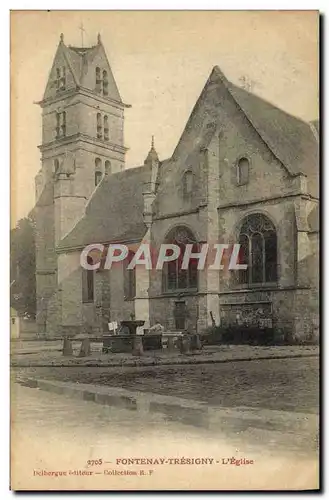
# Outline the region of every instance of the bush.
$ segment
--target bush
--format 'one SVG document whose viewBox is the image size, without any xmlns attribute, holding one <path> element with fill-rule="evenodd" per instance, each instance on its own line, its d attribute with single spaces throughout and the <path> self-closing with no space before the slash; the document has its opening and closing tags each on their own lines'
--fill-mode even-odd
<svg viewBox="0 0 329 500">
<path fill-rule="evenodd" d="M 205 331 L 202 335 L 203 343 L 206 345 L 231 344 L 267 345 L 278 343 L 279 342 L 275 342 L 275 332 L 273 328 L 261 328 L 254 326 L 245 326 L 234 325 L 226 327 L 213 327 Z"/>
</svg>

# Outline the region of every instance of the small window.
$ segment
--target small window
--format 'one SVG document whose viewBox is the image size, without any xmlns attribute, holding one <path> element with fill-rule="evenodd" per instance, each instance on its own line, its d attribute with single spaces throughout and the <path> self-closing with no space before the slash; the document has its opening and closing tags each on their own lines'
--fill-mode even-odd
<svg viewBox="0 0 329 500">
<path fill-rule="evenodd" d="M 243 185 L 248 183 L 249 179 L 249 160 L 244 157 L 239 159 L 237 164 L 236 179 L 238 185 Z"/>
<path fill-rule="evenodd" d="M 64 90 L 65 90 L 66 86 L 66 70 L 65 65 L 63 68 L 62 66 L 62 70 L 61 85 L 61 89 Z"/>
<path fill-rule="evenodd" d="M 111 173 L 111 162 L 108 160 L 106 160 L 105 163 L 105 173 L 106 175 L 110 175 Z"/>
<path fill-rule="evenodd" d="M 96 158 L 95 161 L 95 186 L 97 186 L 100 182 L 102 178 L 102 163 L 100 158 Z"/>
<path fill-rule="evenodd" d="M 102 139 L 102 118 L 101 113 L 97 113 L 97 138 Z"/>
<path fill-rule="evenodd" d="M 82 296 L 83 302 L 93 302 L 94 300 L 94 275 L 95 271 L 91 270 L 83 269 L 83 277 L 82 292 Z M 93 264 L 93 260 L 89 255 L 87 258 L 87 263 L 92 265 Z"/>
<path fill-rule="evenodd" d="M 54 174 L 56 174 L 59 168 L 59 161 L 60 160 L 56 159 L 54 161 Z"/>
<path fill-rule="evenodd" d="M 95 186 L 96 186 L 101 182 L 102 178 L 102 172 L 100 171 L 95 171 Z"/>
<path fill-rule="evenodd" d="M 108 75 L 106 70 L 104 70 L 103 73 L 103 95 L 106 96 L 108 95 Z"/>
<path fill-rule="evenodd" d="M 65 111 L 61 114 L 62 116 L 62 127 L 61 125 L 62 131 L 62 136 L 65 137 L 66 135 L 66 113 Z"/>
<path fill-rule="evenodd" d="M 56 90 L 58 91 L 60 88 L 60 79 L 61 77 L 60 68 L 56 68 Z"/>
<path fill-rule="evenodd" d="M 191 195 L 193 188 L 193 174 L 191 171 L 187 171 L 184 173 L 183 180 L 183 193 L 185 197 L 187 197 Z"/>
<path fill-rule="evenodd" d="M 128 269 L 128 266 L 132 260 L 135 254 L 132 250 L 129 250 L 128 256 L 127 257 L 124 262 L 124 291 L 125 299 L 127 300 L 133 300 L 136 294 L 136 272 L 135 268 L 131 269 Z"/>
<path fill-rule="evenodd" d="M 60 113 L 56 113 L 56 138 L 59 138 L 60 136 L 61 131 L 60 122 L 61 118 Z"/>
<path fill-rule="evenodd" d="M 65 111 L 61 113 L 57 112 L 56 115 L 56 138 L 65 137 L 66 135 L 66 113 Z"/>
<path fill-rule="evenodd" d="M 96 67 L 95 73 L 96 87 L 96 91 L 100 92 L 101 88 L 101 71 L 99 67 Z"/>
<path fill-rule="evenodd" d="M 109 132 L 108 117 L 106 114 L 104 117 L 104 140 L 109 140 Z"/>
</svg>

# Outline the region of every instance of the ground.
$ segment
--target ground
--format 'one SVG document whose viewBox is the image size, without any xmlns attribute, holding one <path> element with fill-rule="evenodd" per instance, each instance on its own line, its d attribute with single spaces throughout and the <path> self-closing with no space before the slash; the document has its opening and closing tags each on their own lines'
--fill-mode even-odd
<svg viewBox="0 0 329 500">
<path fill-rule="evenodd" d="M 27 374 L 43 378 L 48 378 L 66 381 L 125 387 L 123 388 L 194 399 L 214 405 L 229 407 L 236 407 L 243 406 L 312 413 L 318 413 L 319 383 L 319 374 L 318 357 L 308 358 L 276 359 L 180 366 L 166 366 L 138 368 L 112 367 L 52 367 L 40 367 L 21 369 L 20 373 Z"/>
</svg>

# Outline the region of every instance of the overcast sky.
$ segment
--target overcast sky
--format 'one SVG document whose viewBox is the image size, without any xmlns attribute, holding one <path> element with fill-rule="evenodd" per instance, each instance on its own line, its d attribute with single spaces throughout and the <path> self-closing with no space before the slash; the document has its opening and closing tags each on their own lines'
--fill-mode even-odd
<svg viewBox="0 0 329 500">
<path fill-rule="evenodd" d="M 305 120 L 312 120 L 318 117 L 317 102 L 318 72 L 317 53 L 318 49 L 317 12 L 212 12 L 129 12 L 47 11 L 31 12 L 26 11 L 12 13 L 12 37 L 11 41 L 12 81 L 12 222 L 26 215 L 34 204 L 34 177 L 40 167 L 40 154 L 37 148 L 41 141 L 41 108 L 34 103 L 42 98 L 61 32 L 67 45 L 81 46 L 81 32 L 78 27 L 83 23 L 85 29 L 84 46 L 95 45 L 99 31 L 123 101 L 133 106 L 125 111 L 125 142 L 129 150 L 126 157 L 126 168 L 142 164 L 150 146 L 151 134 L 155 135 L 155 144 L 161 160 L 171 155 L 194 105 L 213 67 L 218 65 L 231 82 L 238 83 L 243 76 L 251 83 L 253 92 L 291 113 Z"/>
</svg>

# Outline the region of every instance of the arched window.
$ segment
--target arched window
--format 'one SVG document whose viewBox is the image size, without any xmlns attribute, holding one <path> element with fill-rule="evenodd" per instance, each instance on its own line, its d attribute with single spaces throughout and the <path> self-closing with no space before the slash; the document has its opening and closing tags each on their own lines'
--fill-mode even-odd
<svg viewBox="0 0 329 500">
<path fill-rule="evenodd" d="M 65 90 L 66 86 L 66 68 L 64 65 L 62 68 L 61 88 L 63 90 Z"/>
<path fill-rule="evenodd" d="M 101 139 L 102 137 L 102 117 L 101 113 L 97 113 L 97 138 Z"/>
<path fill-rule="evenodd" d="M 133 269 L 128 269 L 128 266 L 132 260 L 135 254 L 132 250 L 129 250 L 128 256 L 127 257 L 124 262 L 124 296 L 126 300 L 131 300 L 135 297 L 136 293 L 136 272 L 135 268 Z"/>
<path fill-rule="evenodd" d="M 188 228 L 180 227 L 173 230 L 166 239 L 166 243 L 173 243 L 180 247 L 181 250 L 179 258 L 173 261 L 166 263 L 163 268 L 163 291 L 196 290 L 198 286 L 198 273 L 197 269 L 198 261 L 197 259 L 190 259 L 189 264 L 187 269 L 182 269 L 182 264 L 186 246 L 188 244 L 192 244 L 192 252 L 198 252 L 198 245 L 194 236 Z"/>
<path fill-rule="evenodd" d="M 106 160 L 105 163 L 105 173 L 106 175 L 110 175 L 111 173 L 111 162 L 108 160 Z"/>
<path fill-rule="evenodd" d="M 236 181 L 238 185 L 243 185 L 248 183 L 249 179 L 249 161 L 247 158 L 243 157 L 238 160 L 236 167 L 237 171 L 236 172 Z"/>
<path fill-rule="evenodd" d="M 57 172 L 59 168 L 59 161 L 60 160 L 56 159 L 54 161 L 54 174 L 56 175 Z"/>
<path fill-rule="evenodd" d="M 103 95 L 107 96 L 108 94 L 108 75 L 106 70 L 103 70 Z"/>
<path fill-rule="evenodd" d="M 62 124 L 61 126 L 62 130 L 62 136 L 65 137 L 66 135 L 66 113 L 65 111 L 61 113 L 62 119 Z"/>
<path fill-rule="evenodd" d="M 98 93 L 101 89 L 101 71 L 99 67 L 96 67 L 95 72 L 96 87 L 96 91 L 98 91 Z"/>
<path fill-rule="evenodd" d="M 61 77 L 60 68 L 56 68 L 56 90 L 58 91 L 60 88 L 60 81 Z"/>
<path fill-rule="evenodd" d="M 183 193 L 185 197 L 189 197 L 192 193 L 193 187 L 193 174 L 191 171 L 187 171 L 184 173 L 183 180 Z"/>
<path fill-rule="evenodd" d="M 240 248 L 239 263 L 248 265 L 247 269 L 238 271 L 238 280 L 240 284 L 251 284 L 272 283 L 277 281 L 277 237 L 275 228 L 273 224 L 267 217 L 262 214 L 253 214 L 246 217 L 243 222 L 240 232 L 239 237 Z"/>
<path fill-rule="evenodd" d="M 96 158 L 95 161 L 95 186 L 97 186 L 100 182 L 102 178 L 102 163 L 100 158 Z"/>
<path fill-rule="evenodd" d="M 94 300 L 94 275 L 95 271 L 91 270 L 83 269 L 83 273 L 82 278 L 83 278 L 82 289 L 82 298 L 83 302 L 93 302 Z M 87 263 L 91 265 L 94 263 L 92 257 L 88 256 L 87 259 Z"/>
<path fill-rule="evenodd" d="M 95 186 L 96 186 L 101 182 L 102 178 L 102 172 L 97 170 L 96 172 L 95 170 Z"/>
<path fill-rule="evenodd" d="M 56 138 L 59 138 L 61 133 L 61 114 L 57 112 L 56 113 Z"/>
<path fill-rule="evenodd" d="M 104 140 L 109 140 L 109 132 L 108 117 L 106 114 L 104 117 Z"/>
</svg>

